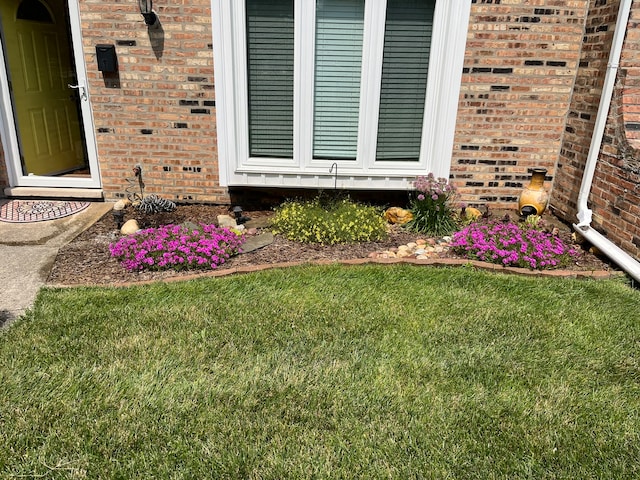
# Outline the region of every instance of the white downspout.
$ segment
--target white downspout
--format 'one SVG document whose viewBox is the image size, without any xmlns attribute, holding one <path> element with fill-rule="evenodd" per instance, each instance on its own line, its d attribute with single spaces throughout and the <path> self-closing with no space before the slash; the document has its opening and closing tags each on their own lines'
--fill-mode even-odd
<svg viewBox="0 0 640 480">
<path fill-rule="evenodd" d="M 632 0 L 622 0 L 620 5 L 608 64 L 598 111 L 578 198 L 578 211 L 577 216 L 579 223 L 573 225 L 574 229 L 587 240 L 611 259 L 636 280 L 640 282 L 640 263 L 605 237 L 590 226 L 592 219 L 592 213 L 587 204 L 599 155 L 615 84 L 616 77 L 631 9 Z"/>
</svg>

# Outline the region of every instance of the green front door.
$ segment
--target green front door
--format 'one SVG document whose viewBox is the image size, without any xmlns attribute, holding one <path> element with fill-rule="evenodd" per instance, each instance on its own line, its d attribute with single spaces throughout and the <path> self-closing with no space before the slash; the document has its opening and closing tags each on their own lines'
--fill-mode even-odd
<svg viewBox="0 0 640 480">
<path fill-rule="evenodd" d="M 76 74 L 70 46 L 69 31 L 65 0 L 1 0 L 0 9 L 7 65 L 10 80 L 13 108 L 19 136 L 23 175 L 56 175 L 87 167 L 86 158 L 78 105 L 80 95 L 85 92 L 69 87 L 76 84 Z"/>
</svg>

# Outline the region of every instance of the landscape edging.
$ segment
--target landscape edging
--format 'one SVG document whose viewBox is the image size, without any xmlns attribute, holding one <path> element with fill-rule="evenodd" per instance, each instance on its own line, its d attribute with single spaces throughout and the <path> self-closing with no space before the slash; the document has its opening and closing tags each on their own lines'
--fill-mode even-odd
<svg viewBox="0 0 640 480">
<path fill-rule="evenodd" d="M 199 272 L 187 275 L 157 279 L 107 284 L 76 284 L 72 285 L 60 284 L 46 284 L 50 288 L 99 287 L 124 287 L 139 286 L 160 283 L 172 283 L 212 277 L 214 278 L 240 274 L 252 273 L 272 269 L 280 269 L 306 265 L 353 265 L 376 264 L 401 264 L 399 263 L 438 267 L 470 266 L 482 270 L 532 277 L 553 278 L 594 279 L 600 280 L 622 277 L 625 273 L 618 271 L 594 270 L 579 271 L 575 270 L 534 270 L 518 267 L 511 267 L 475 260 L 447 258 L 429 259 L 395 258 L 361 258 L 357 259 L 335 260 L 306 260 L 255 265 L 244 265 L 218 270 Z"/>
</svg>

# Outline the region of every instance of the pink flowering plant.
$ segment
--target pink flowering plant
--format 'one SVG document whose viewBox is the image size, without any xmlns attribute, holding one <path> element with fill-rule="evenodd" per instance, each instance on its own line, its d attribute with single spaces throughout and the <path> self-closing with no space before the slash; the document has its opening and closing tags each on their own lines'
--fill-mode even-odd
<svg viewBox="0 0 640 480">
<path fill-rule="evenodd" d="M 520 225 L 510 221 L 506 222 L 479 222 L 470 224 L 454 234 L 450 246 L 453 251 L 470 259 L 475 259 L 507 266 L 525 267 L 532 269 L 549 269 L 561 267 L 566 265 L 579 256 L 579 252 L 571 246 L 566 245 L 561 238 L 548 232 L 540 230 L 529 224 Z"/>
<path fill-rule="evenodd" d="M 456 229 L 457 225 L 455 218 L 454 201 L 457 194 L 454 186 L 450 184 L 446 178 L 437 178 L 430 172 L 427 176 L 419 176 L 413 183 L 415 191 L 412 195 L 409 208 L 413 215 L 413 219 L 407 224 L 408 228 L 414 231 L 431 235 L 448 235 Z"/>
<path fill-rule="evenodd" d="M 190 228 L 179 225 L 169 225 L 142 230 L 130 236 L 124 237 L 109 247 L 111 255 L 121 261 L 121 265 L 129 271 L 174 269 L 178 270 L 193 269 L 215 269 L 239 251 L 245 237 L 225 228 L 203 224 L 196 228 Z"/>
</svg>

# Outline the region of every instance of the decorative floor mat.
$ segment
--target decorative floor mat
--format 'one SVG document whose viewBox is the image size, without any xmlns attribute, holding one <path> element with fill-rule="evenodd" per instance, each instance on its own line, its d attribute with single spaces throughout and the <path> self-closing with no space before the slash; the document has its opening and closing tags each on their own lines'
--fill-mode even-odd
<svg viewBox="0 0 640 480">
<path fill-rule="evenodd" d="M 68 216 L 81 211 L 88 207 L 90 203 L 81 201 L 34 200 L 12 200 L 0 207 L 0 221 L 15 223 L 25 223 L 52 220 Z"/>
</svg>

